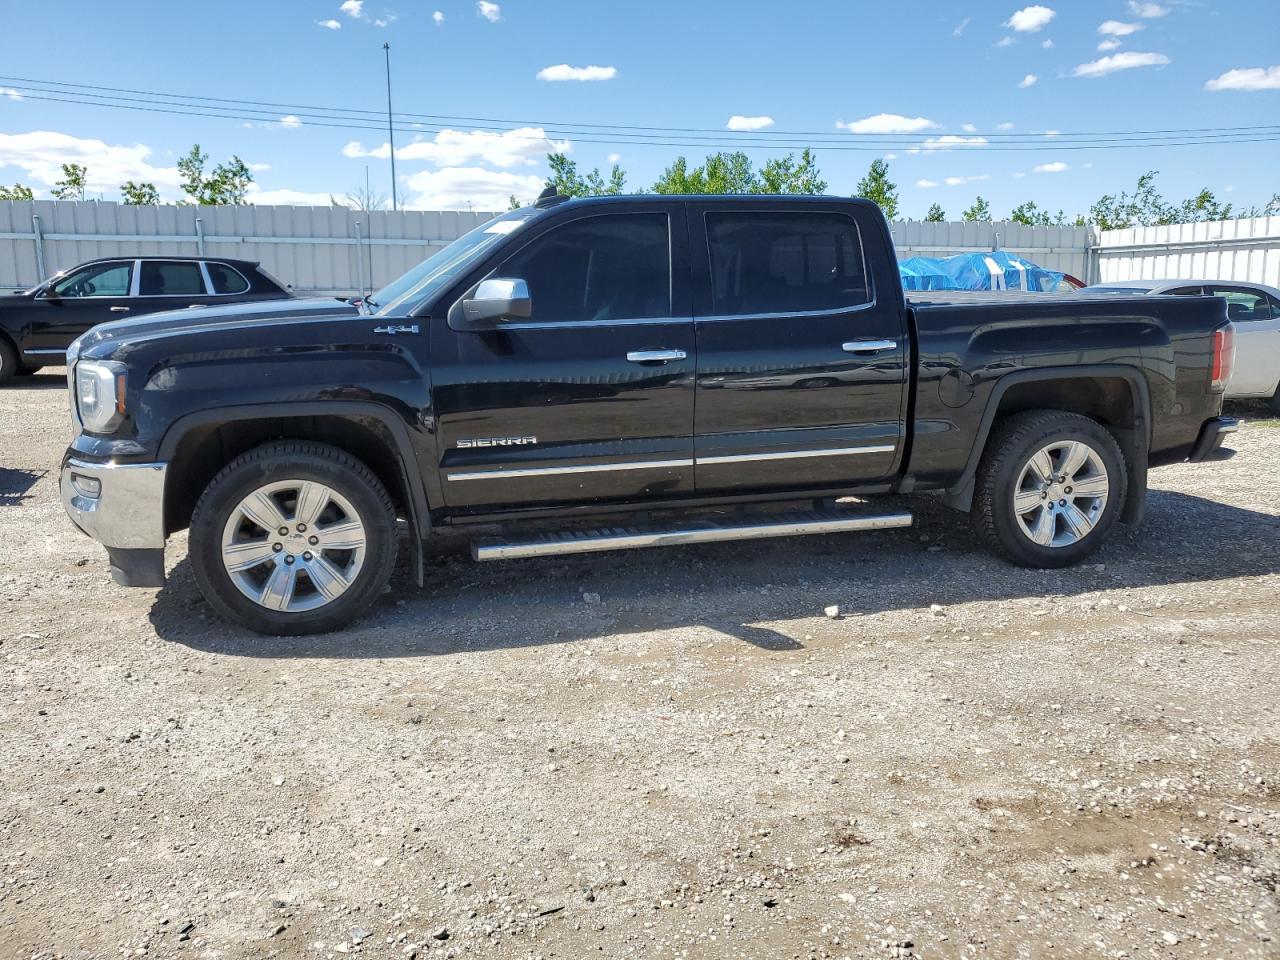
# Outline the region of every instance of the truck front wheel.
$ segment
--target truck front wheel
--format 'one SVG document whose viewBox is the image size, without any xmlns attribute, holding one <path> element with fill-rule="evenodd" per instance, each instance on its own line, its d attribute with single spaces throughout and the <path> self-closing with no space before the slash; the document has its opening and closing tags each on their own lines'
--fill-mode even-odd
<svg viewBox="0 0 1280 960">
<path fill-rule="evenodd" d="M 280 442 L 256 448 L 228 463 L 208 486 L 195 506 L 190 529 L 190 554 L 197 583 L 210 606 L 221 615 L 259 633 L 281 635 L 322 633 L 343 627 L 364 611 L 386 587 L 393 569 L 398 546 L 394 509 L 383 485 L 364 464 L 335 447 L 311 442 Z"/>
<path fill-rule="evenodd" d="M 1127 473 L 1124 455 L 1112 434 L 1098 422 L 1077 414 L 1051 410 L 1019 412 L 1001 422 L 993 432 L 978 470 L 973 517 L 978 534 L 995 550 L 1019 565 L 1038 568 L 1062 568 L 1083 560 L 1101 545 L 1122 509 L 1127 492 Z"/>
</svg>

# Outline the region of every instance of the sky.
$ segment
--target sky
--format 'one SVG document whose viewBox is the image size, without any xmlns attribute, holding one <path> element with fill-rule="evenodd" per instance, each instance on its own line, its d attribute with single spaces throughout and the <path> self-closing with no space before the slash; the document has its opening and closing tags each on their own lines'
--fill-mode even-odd
<svg viewBox="0 0 1280 960">
<path fill-rule="evenodd" d="M 812 143 L 830 194 L 850 195 L 873 159 L 887 158 L 904 216 L 919 218 L 936 201 L 953 220 L 981 193 L 999 219 L 1024 200 L 1073 216 L 1152 169 L 1165 196 L 1180 199 L 1207 187 L 1237 206 L 1262 205 L 1280 188 L 1280 0 L 1048 0 L 1039 4 L 845 0 L 610 0 L 221 0 L 216 4 L 118 0 L 108 8 L 85 0 L 10 1 L 5 14 L 12 43 L 0 68 L 0 183 L 23 182 L 45 197 L 66 161 L 88 166 L 90 196 L 116 201 L 123 180 L 153 181 L 167 201 L 181 199 L 175 160 L 198 141 L 215 163 L 237 154 L 251 167 L 255 203 L 326 203 L 371 182 L 375 192 L 390 194 L 383 42 L 390 43 L 396 134 L 397 193 L 403 206 L 422 209 L 504 209 L 511 194 L 526 202 L 542 187 L 548 151 L 566 151 L 583 169 L 620 163 L 633 190 L 645 190 L 680 153 L 694 164 L 716 149 L 745 148 L 757 164 Z M 1099 133 L 1260 127 L 1245 134 L 1189 145 L 1165 141 L 1099 146 Z M 133 110 L 89 102 L 87 86 L 131 90 Z M 207 99 L 155 108 L 155 94 Z"/>
</svg>

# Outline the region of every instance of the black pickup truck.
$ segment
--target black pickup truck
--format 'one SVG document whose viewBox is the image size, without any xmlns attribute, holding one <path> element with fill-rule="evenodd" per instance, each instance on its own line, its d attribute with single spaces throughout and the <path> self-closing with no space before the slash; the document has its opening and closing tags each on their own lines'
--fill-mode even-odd
<svg viewBox="0 0 1280 960">
<path fill-rule="evenodd" d="M 404 540 L 422 583 L 422 541 L 432 533 L 498 525 L 499 535 L 473 544 L 477 560 L 907 526 L 910 513 L 873 507 L 874 495 L 932 493 L 971 516 L 976 535 L 1013 562 L 1036 567 L 1068 566 L 1095 551 L 1116 522 L 1137 523 L 1142 516 L 1149 466 L 1214 457 L 1236 422 L 1219 415 L 1235 348 L 1223 301 L 1214 298 L 942 295 L 936 300 L 904 298 L 886 222 L 874 204 L 851 199 L 775 197 L 626 197 L 571 201 L 544 195 L 536 205 L 511 212 L 463 236 L 358 306 L 302 300 L 163 314 L 103 325 L 82 336 L 67 354 L 75 435 L 61 468 L 61 494 L 72 521 L 107 547 L 114 577 L 125 585 L 161 585 L 166 538 L 189 526 L 189 557 L 204 597 L 217 612 L 256 631 L 288 635 L 335 629 L 358 615 L 384 590 Z"/>
</svg>

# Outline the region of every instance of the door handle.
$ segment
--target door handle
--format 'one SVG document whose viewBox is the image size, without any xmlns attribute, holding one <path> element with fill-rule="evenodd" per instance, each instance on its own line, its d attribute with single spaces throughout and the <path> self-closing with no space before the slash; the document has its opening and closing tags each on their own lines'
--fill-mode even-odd
<svg viewBox="0 0 1280 960">
<path fill-rule="evenodd" d="M 898 345 L 896 340 L 874 340 L 868 339 L 843 343 L 842 348 L 844 352 L 858 354 L 871 354 L 896 349 Z"/>
<path fill-rule="evenodd" d="M 626 357 L 627 361 L 635 363 L 663 363 L 671 361 L 687 359 L 687 354 L 684 350 L 656 350 L 634 351 L 627 353 Z"/>
<path fill-rule="evenodd" d="M 131 309 L 126 306 L 111 306 L 109 309 L 110 312 L 117 313 L 122 313 L 127 312 Z"/>
</svg>

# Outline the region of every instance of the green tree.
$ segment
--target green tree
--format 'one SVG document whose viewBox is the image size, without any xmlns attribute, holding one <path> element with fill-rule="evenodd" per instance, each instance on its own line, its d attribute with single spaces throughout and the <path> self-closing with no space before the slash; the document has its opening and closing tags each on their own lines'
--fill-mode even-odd
<svg viewBox="0 0 1280 960">
<path fill-rule="evenodd" d="M 945 212 L 939 204 L 935 202 L 930 207 L 925 217 L 925 222 L 946 222 L 946 217 Z"/>
<path fill-rule="evenodd" d="M 547 187 L 554 187 L 559 195 L 571 197 L 612 196 L 624 193 L 626 174 L 619 165 L 613 164 L 607 181 L 596 167 L 584 176 L 579 174 L 576 162 L 572 160 L 562 153 L 548 154 L 548 163 L 551 169 L 551 175 L 546 182 Z M 514 196 L 510 200 L 516 202 Z"/>
<path fill-rule="evenodd" d="M 63 178 L 56 182 L 51 191 L 54 198 L 61 200 L 83 200 L 85 196 L 87 170 L 85 166 L 74 163 L 65 163 L 61 165 Z"/>
<path fill-rule="evenodd" d="M 967 222 L 988 222 L 992 220 L 991 208 L 988 202 L 979 195 L 976 199 L 974 205 L 962 212 L 962 219 Z"/>
<path fill-rule="evenodd" d="M 896 218 L 899 210 L 899 199 L 896 185 L 888 178 L 888 162 L 882 159 L 872 161 L 867 174 L 858 183 L 855 196 L 872 200 L 880 206 L 886 218 L 891 220 Z"/>
<path fill-rule="evenodd" d="M 187 194 L 191 202 L 202 205 L 233 205 L 246 203 L 247 191 L 254 178 L 247 166 L 238 156 L 233 156 L 228 162 L 219 164 L 206 176 L 204 168 L 209 156 L 201 149 L 199 144 L 195 144 L 188 153 L 177 162 L 183 192 Z"/>
<path fill-rule="evenodd" d="M 522 205 L 515 195 L 511 194 L 509 197 L 508 210 L 514 210 L 519 209 Z"/>
<path fill-rule="evenodd" d="M 1034 201 L 1027 201 L 1014 208 L 1010 216 L 1010 220 L 1015 223 L 1031 226 L 1045 226 L 1050 225 L 1052 221 L 1048 212 L 1039 209 Z"/>
<path fill-rule="evenodd" d="M 0 201 L 6 200 L 21 201 L 30 201 L 34 199 L 33 191 L 28 187 L 19 183 L 15 183 L 12 187 L 6 187 L 0 184 Z"/>
<path fill-rule="evenodd" d="M 1123 191 L 1117 195 L 1106 194 L 1094 203 L 1090 210 L 1090 220 L 1102 230 L 1118 229 L 1136 226 L 1146 226 L 1178 222 L 1175 213 L 1156 189 L 1154 181 L 1159 172 L 1152 170 L 1141 175 L 1132 194 Z"/>
<path fill-rule="evenodd" d="M 812 150 L 805 147 L 798 162 L 793 154 L 768 160 L 759 172 L 756 192 L 764 194 L 808 195 L 821 195 L 827 190 L 827 182 L 822 180 Z"/>
<path fill-rule="evenodd" d="M 681 194 L 749 194 L 762 192 L 761 183 L 754 170 L 749 157 L 741 150 L 732 153 L 720 152 L 708 156 L 703 165 L 689 171 L 686 159 L 681 155 L 662 174 L 652 188 L 654 193 L 670 195 Z"/>
<path fill-rule="evenodd" d="M 130 179 L 120 186 L 125 205 L 157 205 L 161 202 L 157 189 L 154 184 L 147 182 L 136 182 Z"/>
</svg>

